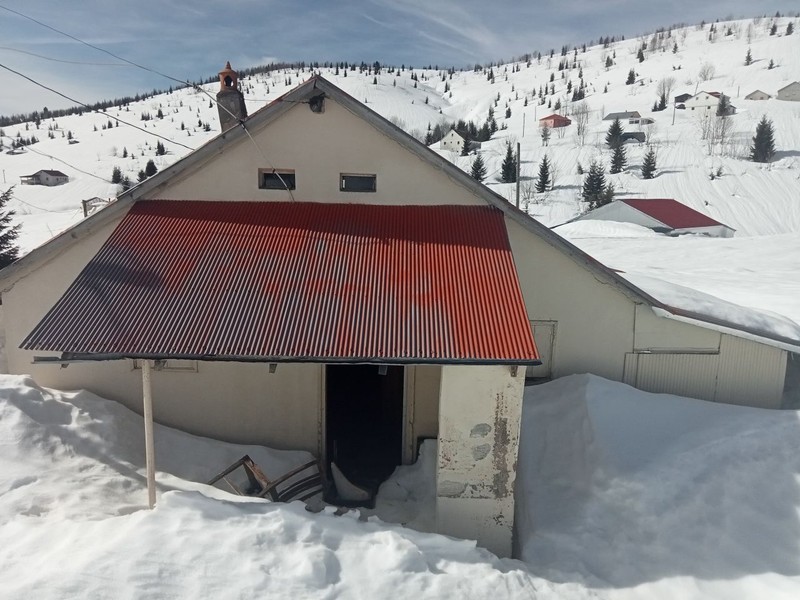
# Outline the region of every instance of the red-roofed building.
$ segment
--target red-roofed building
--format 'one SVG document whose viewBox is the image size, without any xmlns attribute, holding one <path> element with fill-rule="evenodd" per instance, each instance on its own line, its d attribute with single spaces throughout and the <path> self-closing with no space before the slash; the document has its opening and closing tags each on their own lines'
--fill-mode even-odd
<svg viewBox="0 0 800 600">
<path fill-rule="evenodd" d="M 514 493 L 525 382 L 588 372 L 651 391 L 766 407 L 781 407 L 789 352 L 800 352 L 800 340 L 704 312 L 702 307 L 676 307 L 641 290 L 322 77 L 316 75 L 249 116 L 237 113 L 238 101 L 225 106 L 242 125 L 229 128 L 176 163 L 121 194 L 117 200 L 0 271 L 0 326 L 9 373 L 31 374 L 40 385 L 62 389 L 87 389 L 144 413 L 149 503 L 156 503 L 152 420 L 217 440 L 313 452 L 327 475 L 335 464 L 353 482 L 374 487 L 400 464 L 414 463 L 421 439 L 436 439 L 436 530 L 471 539 L 501 555 L 510 555 L 515 512 Z M 208 465 L 210 477 L 228 464 Z"/>
<path fill-rule="evenodd" d="M 620 199 L 583 215 L 579 220 L 600 220 L 631 223 L 643 226 L 658 232 L 671 235 L 696 234 L 714 237 L 731 237 L 736 233 L 734 229 L 715 220 L 708 216 L 673 199 Z"/>
<path fill-rule="evenodd" d="M 557 114 L 553 114 L 539 119 L 539 126 L 544 127 L 557 128 L 569 126 L 571 124 L 571 120 L 564 116 Z"/>
</svg>

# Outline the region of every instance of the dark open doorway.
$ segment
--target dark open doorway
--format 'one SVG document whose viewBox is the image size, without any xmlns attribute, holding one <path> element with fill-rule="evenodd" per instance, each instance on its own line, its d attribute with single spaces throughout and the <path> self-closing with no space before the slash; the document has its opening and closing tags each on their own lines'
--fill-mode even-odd
<svg viewBox="0 0 800 600">
<path fill-rule="evenodd" d="M 334 461 L 350 481 L 373 491 L 390 475 L 402 459 L 403 403 L 404 368 L 400 366 L 352 365 L 328 365 L 326 372 L 326 439 L 328 463 Z"/>
</svg>

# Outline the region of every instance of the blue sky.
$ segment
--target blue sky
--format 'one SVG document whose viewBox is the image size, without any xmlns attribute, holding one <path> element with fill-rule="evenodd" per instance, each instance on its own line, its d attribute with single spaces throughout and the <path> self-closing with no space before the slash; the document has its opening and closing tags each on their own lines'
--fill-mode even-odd
<svg viewBox="0 0 800 600">
<path fill-rule="evenodd" d="M 412 65 L 467 66 L 568 44 L 580 44 L 605 35 L 636 35 L 681 22 L 691 23 L 798 10 L 797 0 L 758 2 L 738 0 L 674 0 L 656 3 L 639 0 L 408 0 L 280 0 L 126 0 L 0 0 L 1 4 L 125 57 L 178 78 L 200 79 L 216 74 L 228 59 L 236 69 L 272 61 L 362 61 Z M 0 8 L 0 62 L 86 103 L 171 86 L 171 81 L 133 67 L 109 64 L 118 61 Z M 0 68 L 0 115 L 72 104 Z"/>
</svg>

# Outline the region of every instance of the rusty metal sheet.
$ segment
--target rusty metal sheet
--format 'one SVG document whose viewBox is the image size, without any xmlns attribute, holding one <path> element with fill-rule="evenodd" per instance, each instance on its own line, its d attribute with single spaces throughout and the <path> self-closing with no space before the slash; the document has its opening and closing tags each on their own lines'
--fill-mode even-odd
<svg viewBox="0 0 800 600">
<path fill-rule="evenodd" d="M 190 358 L 198 360 L 460 362 L 526 364 L 538 359 L 501 211 L 491 207 L 457 206 L 387 206 L 351 204 L 142 200 L 136 203 L 70 287 L 21 345 L 26 349 L 105 357 Z"/>
</svg>

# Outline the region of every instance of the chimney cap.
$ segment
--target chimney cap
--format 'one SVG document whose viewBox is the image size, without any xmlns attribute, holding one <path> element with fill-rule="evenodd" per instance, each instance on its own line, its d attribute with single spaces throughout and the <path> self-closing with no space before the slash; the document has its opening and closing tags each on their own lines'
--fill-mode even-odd
<svg viewBox="0 0 800 600">
<path fill-rule="evenodd" d="M 220 88 L 221 90 L 232 89 L 237 89 L 238 85 L 238 74 L 231 66 L 230 61 L 227 61 L 224 69 L 219 72 Z"/>
</svg>

